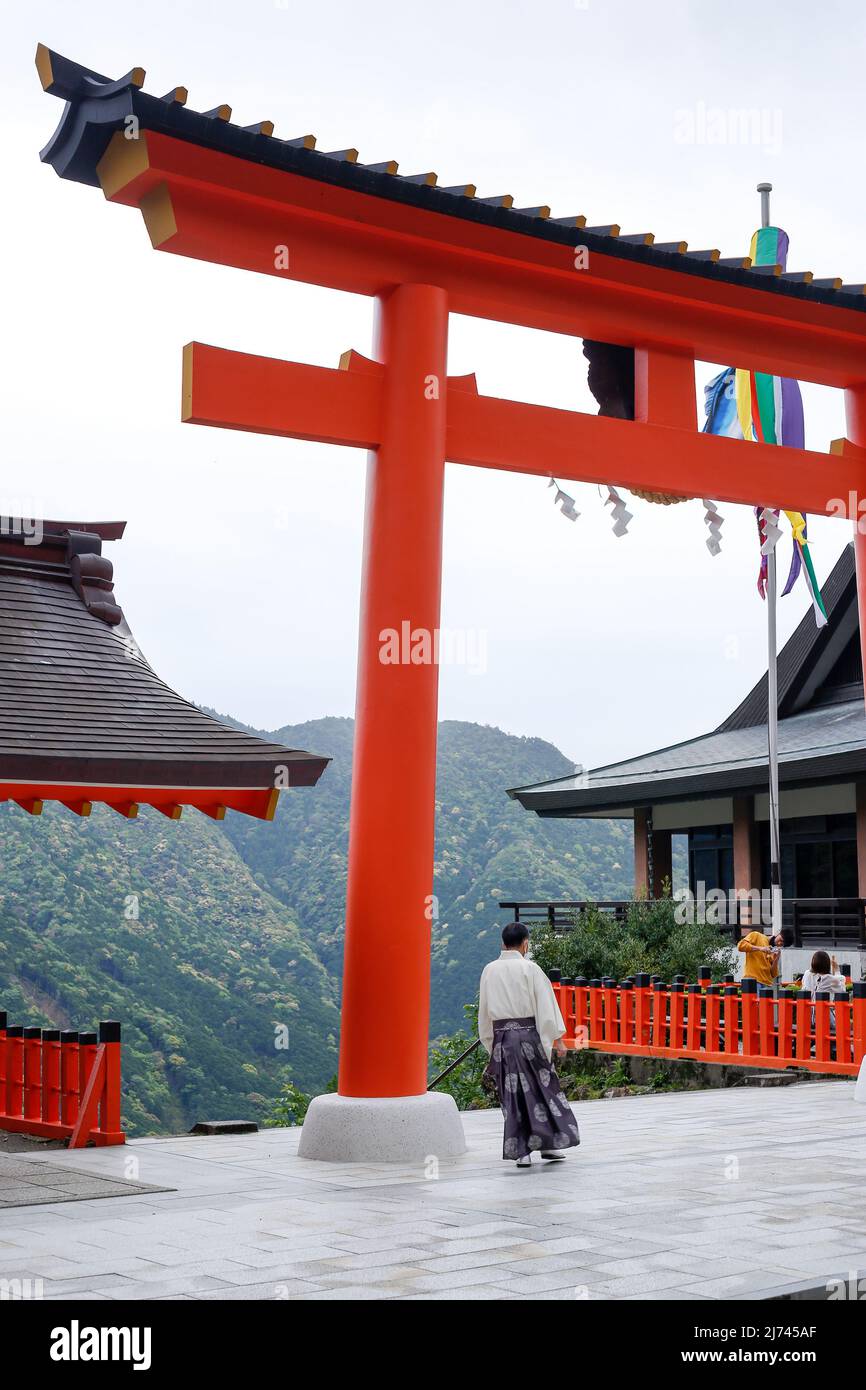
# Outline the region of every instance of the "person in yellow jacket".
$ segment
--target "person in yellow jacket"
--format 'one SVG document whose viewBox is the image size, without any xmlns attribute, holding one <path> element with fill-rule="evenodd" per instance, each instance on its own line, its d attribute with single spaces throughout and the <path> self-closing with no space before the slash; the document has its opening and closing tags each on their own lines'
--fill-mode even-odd
<svg viewBox="0 0 866 1390">
<path fill-rule="evenodd" d="M 772 938 L 758 931 L 751 931 L 738 942 L 738 950 L 745 954 L 744 977 L 754 979 L 760 984 L 770 986 L 780 973 L 780 963 L 781 949 L 793 943 L 793 931 L 786 928 Z"/>
</svg>

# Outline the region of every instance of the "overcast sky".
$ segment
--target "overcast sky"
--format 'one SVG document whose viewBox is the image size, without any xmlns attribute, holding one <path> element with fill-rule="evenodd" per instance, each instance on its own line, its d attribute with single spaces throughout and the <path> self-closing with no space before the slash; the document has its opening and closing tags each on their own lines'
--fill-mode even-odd
<svg viewBox="0 0 866 1390">
<path fill-rule="evenodd" d="M 142 64 L 151 93 L 186 84 L 192 109 L 229 102 L 239 124 L 270 118 L 283 138 L 314 131 L 323 150 L 356 146 L 364 163 L 396 158 L 405 172 L 435 168 L 442 183 L 476 182 L 480 196 L 512 192 L 518 205 L 552 204 L 554 216 L 583 212 L 589 220 L 744 255 L 759 215 L 758 180 L 774 182 L 773 216 L 791 235 L 790 268 L 864 281 L 863 66 L 866 9 L 859 0 L 728 0 L 722 7 L 699 0 L 435 0 L 315 0 L 152 0 L 138 7 L 84 0 L 39 0 L 3 13 L 1 142 L 8 200 L 0 231 L 4 275 L 1 515 L 30 506 L 45 515 L 129 520 L 126 540 L 106 548 L 115 565 L 117 594 L 143 650 L 160 675 L 187 697 L 264 728 L 353 711 L 364 462 L 361 452 L 179 424 L 181 346 L 189 340 L 334 367 L 345 347 L 370 352 L 372 301 L 153 252 L 139 214 L 106 204 L 99 190 L 63 182 L 37 158 L 60 118 L 62 103 L 42 93 L 32 60 L 37 41 L 112 77 Z M 635 502 L 629 536 L 617 540 L 595 487 L 577 487 L 578 523 L 560 517 L 543 480 L 448 465 L 443 627 L 469 636 L 472 663 L 442 667 L 440 714 L 546 738 L 587 767 L 705 732 L 735 705 L 764 668 L 766 619 L 755 589 L 757 550 L 752 512 L 724 505 L 723 554 L 709 557 L 699 502 L 666 508 Z M 589 410 L 580 341 L 453 317 L 449 371 L 476 372 L 481 392 Z M 841 393 L 805 386 L 807 446 L 821 451 L 845 429 Z M 817 574 L 823 580 L 849 536 L 846 523 L 819 519 L 810 526 Z M 780 606 L 784 638 L 808 606 L 803 583 Z M 708 144 L 720 118 L 749 138 Z"/>
</svg>

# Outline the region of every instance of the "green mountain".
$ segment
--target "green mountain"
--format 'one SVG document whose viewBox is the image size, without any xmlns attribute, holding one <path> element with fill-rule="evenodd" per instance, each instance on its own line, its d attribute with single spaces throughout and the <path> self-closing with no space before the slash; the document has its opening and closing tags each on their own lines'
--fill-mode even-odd
<svg viewBox="0 0 866 1390">
<path fill-rule="evenodd" d="M 277 730 L 272 738 L 333 757 L 318 786 L 284 793 L 273 825 L 230 813 L 222 824 L 189 812 L 176 824 L 149 810 L 129 822 L 100 806 L 84 821 L 53 805 L 35 819 L 14 805 L 0 804 L 0 1003 L 12 1022 L 90 1029 L 102 1018 L 120 1018 L 124 1028 L 124 1117 L 130 1133 L 181 1131 L 200 1118 L 262 1117 L 287 1074 L 307 1092 L 323 1088 L 336 1069 L 353 721 L 331 717 Z M 474 996 L 481 967 L 497 952 L 502 900 L 626 896 L 632 887 L 632 849 L 629 823 L 540 821 L 505 796 L 506 787 L 569 773 L 571 765 L 552 745 L 485 726 L 449 721 L 440 724 L 437 792 L 432 1031 L 437 1035 L 463 1024 L 462 1006 Z"/>
<path fill-rule="evenodd" d="M 100 1019 L 117 1018 L 123 1025 L 124 1119 L 130 1132 L 183 1131 L 197 1118 L 261 1117 L 284 1079 L 287 1061 L 293 1077 L 306 1086 L 323 1086 L 335 1070 L 338 1021 L 335 985 L 285 907 L 262 890 L 217 825 L 191 813 L 175 824 L 151 810 L 128 822 L 104 807 L 95 807 L 89 820 L 80 820 L 58 806 L 48 806 L 38 819 L 7 803 L 0 808 L 0 1001 L 11 1022 L 91 1030 Z"/>
<path fill-rule="evenodd" d="M 497 905 L 500 900 L 629 896 L 633 880 L 632 834 L 629 822 L 542 821 L 505 796 L 506 787 L 569 774 L 574 767 L 554 746 L 539 739 L 515 737 L 493 727 L 446 720 L 439 725 L 434 893 L 439 903 L 434 928 L 431 1026 L 434 1034 L 460 1026 L 463 1006 L 473 996 L 482 965 L 496 952 L 504 915 Z M 341 969 L 353 720 L 329 718 L 282 728 L 266 735 L 288 745 L 330 754 L 333 760 L 311 797 L 300 790 L 281 795 L 275 829 L 242 817 L 228 818 L 222 827 L 255 878 L 268 893 L 286 905 L 320 960 L 337 979 Z"/>
</svg>

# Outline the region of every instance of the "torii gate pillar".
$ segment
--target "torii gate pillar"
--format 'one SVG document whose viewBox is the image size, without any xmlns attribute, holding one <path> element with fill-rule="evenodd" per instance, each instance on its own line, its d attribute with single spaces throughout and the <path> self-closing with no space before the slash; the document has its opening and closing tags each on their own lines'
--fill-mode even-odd
<svg viewBox="0 0 866 1390">
<path fill-rule="evenodd" d="M 380 444 L 368 460 L 349 854 L 339 1078 L 339 1094 L 314 1099 L 302 1129 L 300 1156 L 335 1161 L 417 1160 L 461 1154 L 466 1146 L 459 1114 L 451 1096 L 426 1092 L 427 1079 L 438 688 L 438 666 L 433 659 L 412 663 L 403 649 L 405 631 L 426 641 L 428 654 L 439 626 L 446 431 L 448 302 L 445 290 L 425 284 L 403 284 L 377 302 L 376 356 L 384 366 Z M 398 660 L 388 642 L 389 633 L 400 636 Z"/>
<path fill-rule="evenodd" d="M 866 514 L 860 515 L 859 504 L 852 508 L 854 527 L 854 541 L 861 653 L 864 671 L 866 673 Z M 848 436 L 854 445 L 866 450 L 866 385 L 860 385 L 846 390 L 846 421 Z"/>
</svg>

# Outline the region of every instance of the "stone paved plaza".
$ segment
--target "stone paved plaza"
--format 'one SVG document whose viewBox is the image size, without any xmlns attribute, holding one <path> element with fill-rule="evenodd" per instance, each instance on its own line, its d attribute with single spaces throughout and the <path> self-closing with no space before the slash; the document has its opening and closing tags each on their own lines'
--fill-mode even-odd
<svg viewBox="0 0 866 1390">
<path fill-rule="evenodd" d="M 770 1089 L 740 1089 L 614 1099 L 575 1105 L 584 1143 L 564 1163 L 521 1170 L 500 1160 L 501 1119 L 498 1110 L 464 1115 L 469 1153 L 436 1166 L 348 1166 L 303 1161 L 297 1157 L 298 1129 L 242 1136 L 140 1140 L 123 1148 L 17 1156 L 24 1162 L 175 1189 L 151 1194 L 54 1203 L 0 1211 L 0 1279 L 41 1279 L 47 1299 L 755 1299 L 811 1282 L 866 1273 L 866 1107 L 853 1102 L 853 1082 L 822 1082 Z"/>
</svg>

